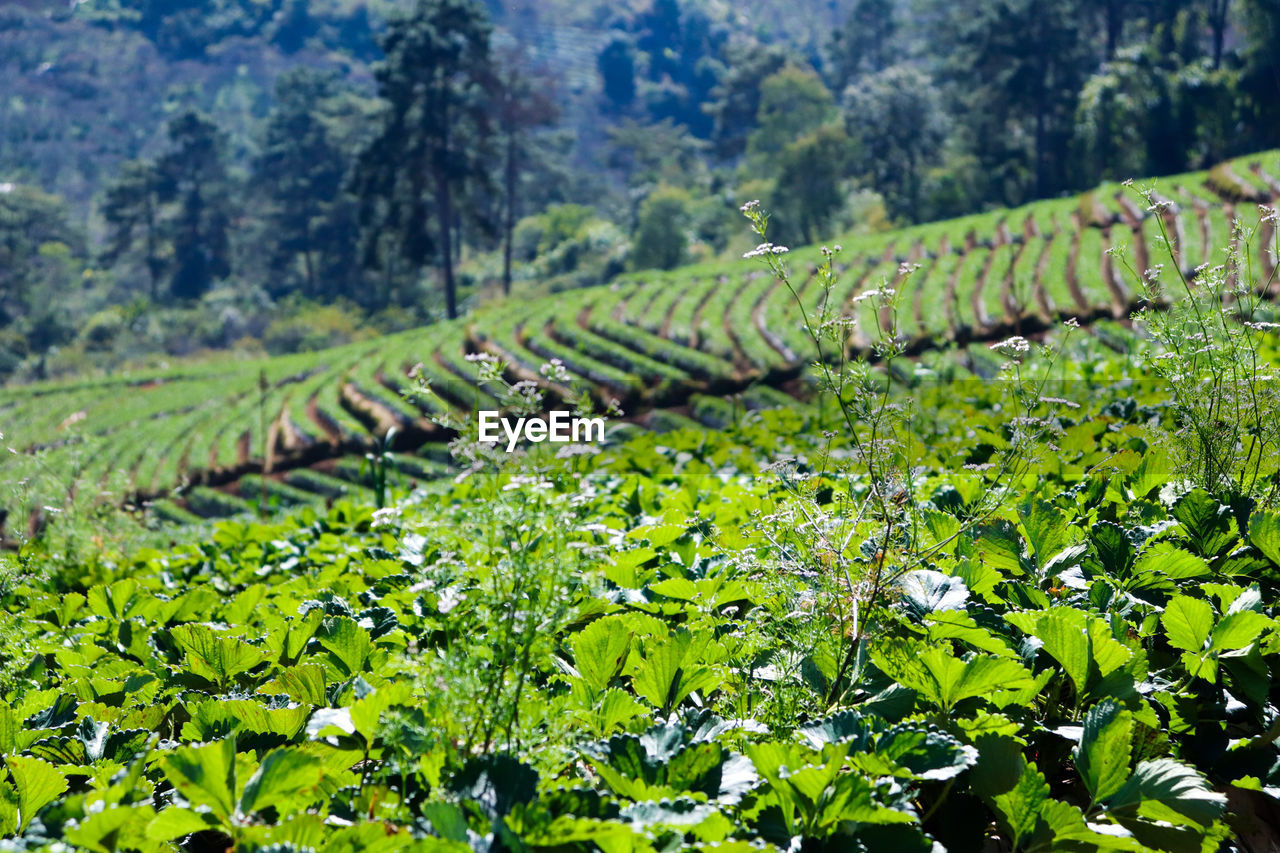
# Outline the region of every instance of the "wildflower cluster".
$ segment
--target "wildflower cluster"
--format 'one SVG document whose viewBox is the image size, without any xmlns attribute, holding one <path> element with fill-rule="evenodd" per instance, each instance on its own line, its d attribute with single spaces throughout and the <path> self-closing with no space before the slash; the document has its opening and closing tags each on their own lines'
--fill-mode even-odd
<svg viewBox="0 0 1280 853">
<path fill-rule="evenodd" d="M 1120 252 L 1119 256 L 1145 300 L 1133 319 L 1150 333 L 1155 349 L 1150 358 L 1154 371 L 1169 389 L 1173 415 L 1165 433 L 1181 465 L 1184 478 L 1226 500 L 1242 497 L 1273 505 L 1280 496 L 1280 389 L 1271 374 L 1264 351 L 1264 339 L 1278 327 L 1264 298 L 1275 282 L 1276 267 L 1263 276 L 1254 269 L 1255 246 L 1264 225 L 1275 224 L 1275 209 L 1260 206 L 1258 227 L 1248 228 L 1239 218 L 1232 223 L 1232 237 L 1224 252 L 1224 263 L 1206 263 L 1186 270 L 1161 215 L 1154 219 L 1170 261 L 1137 271 Z M 1152 211 L 1164 212 L 1154 188 L 1136 189 Z M 1275 245 L 1263 248 L 1274 259 L 1280 251 L 1280 237 L 1271 229 Z"/>
</svg>

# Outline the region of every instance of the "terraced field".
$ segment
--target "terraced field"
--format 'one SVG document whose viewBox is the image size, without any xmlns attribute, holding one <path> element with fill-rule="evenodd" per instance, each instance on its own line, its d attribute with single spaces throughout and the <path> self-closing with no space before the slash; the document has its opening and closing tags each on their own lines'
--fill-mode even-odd
<svg viewBox="0 0 1280 853">
<path fill-rule="evenodd" d="M 477 382 L 468 354 L 491 353 L 507 364 L 510 379 L 534 381 L 553 395 L 568 395 L 570 388 L 539 373 L 553 357 L 599 400 L 617 399 L 629 415 L 676 409 L 650 416 L 655 427 L 690 414 L 708 421 L 722 420 L 725 394 L 781 385 L 802 371 L 808 352 L 795 297 L 751 260 L 627 276 L 606 287 L 563 293 L 531 303 L 503 303 L 470 318 L 317 353 L 66 383 L 0 389 L 0 432 L 11 447 L 42 452 L 48 467 L 66 470 L 80 489 L 123 479 L 126 495 L 174 518 L 233 513 L 265 491 L 282 504 L 313 500 L 366 487 L 359 457 L 394 427 L 397 448 L 410 452 L 396 463 L 405 478 L 426 479 L 442 471 L 438 444 L 451 437 L 437 416 L 497 406 Z M 1127 316 L 1134 304 L 1131 289 L 1107 249 L 1124 244 L 1139 270 L 1164 258 L 1155 217 L 1125 188 L 1111 183 L 1084 195 L 843 241 L 840 288 L 830 296 L 865 329 L 876 321 L 870 302 L 856 297 L 874 287 L 901 286 L 896 331 L 914 352 L 1040 329 L 1071 316 L 1086 322 Z M 1280 152 L 1272 152 L 1157 181 L 1160 195 L 1174 204 L 1163 214 L 1182 267 L 1192 276 L 1230 237 L 1233 218 L 1257 223 L 1256 206 L 1280 197 Z M 789 254 L 800 298 L 813 311 L 824 297 L 811 276 L 821 257 L 816 246 Z M 847 344 L 854 355 L 867 350 L 868 336 L 856 330 Z M 1255 259 L 1266 274 L 1277 262 L 1263 251 Z M 919 264 L 919 271 L 904 281 L 898 270 L 903 263 Z M 430 383 L 432 394 L 418 392 L 418 375 Z"/>
</svg>

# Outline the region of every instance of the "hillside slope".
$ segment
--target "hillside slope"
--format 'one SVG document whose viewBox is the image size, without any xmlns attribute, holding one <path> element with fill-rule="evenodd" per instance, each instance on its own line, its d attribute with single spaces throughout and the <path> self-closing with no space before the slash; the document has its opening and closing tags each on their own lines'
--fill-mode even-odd
<svg viewBox="0 0 1280 853">
<path fill-rule="evenodd" d="M 432 416 L 497 405 L 475 379 L 468 353 L 487 352 L 507 363 L 509 378 L 533 380 L 554 395 L 568 395 L 566 386 L 540 375 L 541 364 L 560 358 L 571 377 L 602 400 L 617 399 L 629 414 L 688 403 L 694 395 L 727 393 L 756 384 L 779 384 L 802 370 L 808 352 L 795 301 L 755 260 L 630 275 L 607 287 L 584 289 L 526 303 L 503 302 L 468 318 L 327 351 L 256 361 L 231 362 L 117 377 L 0 390 L 0 431 L 11 448 L 43 452 L 44 465 L 91 486 L 115 478 L 115 488 L 139 498 L 166 494 L 179 484 L 228 486 L 248 474 L 285 472 L 366 450 L 395 426 L 400 447 L 411 448 L 448 437 Z M 1104 185 L 1085 195 L 851 240 L 842 246 L 840 288 L 831 295 L 865 329 L 877 320 L 857 295 L 877 286 L 902 287 L 895 330 L 915 351 L 1040 329 L 1071 316 L 1088 321 L 1129 316 L 1134 297 L 1107 248 L 1128 244 L 1134 265 L 1142 270 L 1162 257 L 1154 215 L 1135 203 L 1136 195 L 1117 185 Z M 1271 152 L 1157 182 L 1161 195 L 1175 202 L 1165 221 L 1187 272 L 1215 261 L 1215 248 L 1229 243 L 1233 218 L 1256 223 L 1256 206 L 1280 198 L 1280 152 Z M 816 307 L 821 294 L 806 273 L 816 269 L 820 250 L 810 246 L 787 256 L 803 285 L 799 296 Z M 418 384 L 408 375 L 415 368 L 436 393 L 404 395 Z M 848 342 L 851 353 L 865 349 L 868 339 L 856 330 Z M 1257 256 L 1265 277 L 1276 261 L 1263 249 Z M 918 272 L 903 281 L 902 264 L 920 264 Z"/>
</svg>

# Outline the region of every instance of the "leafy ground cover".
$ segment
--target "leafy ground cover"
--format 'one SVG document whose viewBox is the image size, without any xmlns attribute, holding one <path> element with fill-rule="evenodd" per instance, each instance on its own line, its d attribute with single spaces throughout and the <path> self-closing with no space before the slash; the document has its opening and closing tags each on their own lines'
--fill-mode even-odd
<svg viewBox="0 0 1280 853">
<path fill-rule="evenodd" d="M 997 462 L 1010 443 L 1020 383 L 981 378 L 1002 360 L 986 347 L 923 358 L 899 376 L 896 404 L 911 408 L 909 456 L 920 524 L 888 539 L 876 520 L 848 517 L 876 484 L 840 462 L 853 452 L 830 404 L 735 412 L 725 428 L 646 432 L 586 454 L 527 453 L 421 489 L 382 511 L 365 498 L 303 509 L 271 522 L 222 521 L 205 538 L 8 578 L 0 629 L 2 671 L 0 821 L 12 850 L 62 843 L 89 850 L 239 849 L 784 850 L 1264 850 L 1278 836 L 1273 807 L 1280 790 L 1275 681 L 1280 635 L 1274 603 L 1280 572 L 1280 515 L 1246 499 L 1226 502 L 1186 480 L 1163 431 L 1174 410 L 1143 357 L 1077 335 L 1052 365 L 1030 356 L 1019 369 L 1047 377 L 1034 412 L 1052 431 L 1010 481 Z M 884 561 L 908 546 L 928 559 L 900 572 Z"/>
</svg>

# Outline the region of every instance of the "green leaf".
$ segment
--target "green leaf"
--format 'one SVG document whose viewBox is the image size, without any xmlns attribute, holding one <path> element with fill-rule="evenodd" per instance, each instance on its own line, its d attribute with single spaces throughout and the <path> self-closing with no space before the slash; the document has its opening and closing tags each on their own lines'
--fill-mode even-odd
<svg viewBox="0 0 1280 853">
<path fill-rule="evenodd" d="M 1130 475 L 1130 487 L 1135 498 L 1143 498 L 1150 494 L 1152 490 L 1156 489 L 1169 481 L 1173 468 L 1167 451 L 1161 448 L 1152 447 L 1144 454 L 1142 463 Z"/>
<path fill-rule="evenodd" d="M 295 747 L 283 747 L 274 750 L 266 755 L 258 769 L 247 782 L 240 801 L 240 811 L 246 815 L 274 806 L 281 815 L 288 813 L 283 807 L 286 803 L 308 805 L 323 776 L 323 764 L 319 757 Z"/>
<path fill-rule="evenodd" d="M 1181 580 L 1199 577 L 1208 577 L 1212 571 L 1204 559 L 1170 542 L 1158 542 L 1144 549 L 1140 555 L 1134 567 L 1135 574 L 1157 572 L 1175 580 Z"/>
<path fill-rule="evenodd" d="M 11 756 L 6 759 L 6 764 L 13 777 L 18 797 L 18 818 L 17 833 L 21 834 L 40 809 L 52 802 L 69 787 L 65 775 L 51 765 L 37 758 L 26 756 Z"/>
<path fill-rule="evenodd" d="M 631 644 L 632 634 L 619 619 L 606 617 L 595 621 L 569 639 L 569 645 L 573 653 L 575 666 L 580 676 L 594 694 L 599 694 L 621 673 L 626 663 Z"/>
<path fill-rule="evenodd" d="M 20 721 L 12 706 L 5 704 L 0 704 L 0 754 L 7 754 L 15 751 L 17 747 L 18 733 L 21 727 Z"/>
<path fill-rule="evenodd" d="M 910 616 L 916 619 L 921 619 L 935 611 L 963 610 L 969 594 L 961 578 L 948 576 L 933 570 L 921 569 L 905 574 L 899 583 L 902 595 L 902 603 Z"/>
<path fill-rule="evenodd" d="M 235 808 L 234 793 L 236 789 L 235 737 L 199 746 L 179 747 L 160 759 L 161 768 L 170 782 L 187 800 L 197 807 L 206 806 L 222 821 L 229 820 Z"/>
<path fill-rule="evenodd" d="M 1065 513 L 1047 501 L 1037 500 L 1025 511 L 1020 511 L 1020 518 L 1037 565 L 1043 568 L 1053 554 L 1057 553 L 1070 544 L 1069 534 L 1074 532 Z"/>
<path fill-rule="evenodd" d="M 929 534 L 921 544 L 926 548 L 936 547 L 945 542 L 952 543 L 949 552 L 954 550 L 954 539 L 961 530 L 961 522 L 950 514 L 929 508 L 922 510 L 925 527 Z"/>
<path fill-rule="evenodd" d="M 286 668 L 277 675 L 275 679 L 260 686 L 258 692 L 263 694 L 283 693 L 301 705 L 309 705 L 321 707 L 327 704 L 325 690 L 324 667 L 314 664 L 303 664 Z"/>
<path fill-rule="evenodd" d="M 1044 776 L 1033 764 L 1028 763 L 1023 769 L 1017 784 L 1009 792 L 996 795 L 993 799 L 998 810 L 1013 839 L 1013 848 L 1017 849 L 1023 840 L 1029 837 L 1035 831 L 1041 808 L 1048 798 L 1049 788 Z"/>
<path fill-rule="evenodd" d="M 1114 578 L 1126 576 L 1132 561 L 1132 547 L 1123 529 L 1118 525 L 1111 522 L 1098 522 L 1091 527 L 1089 537 L 1094 546 L 1105 573 Z"/>
<path fill-rule="evenodd" d="M 170 630 L 170 634 L 185 656 L 184 660 L 188 671 L 223 688 L 230 686 L 234 677 L 255 668 L 268 657 L 265 651 L 238 639 L 221 636 L 206 625 L 192 624 L 178 626 Z"/>
<path fill-rule="evenodd" d="M 121 850 L 139 849 L 148 824 L 157 815 L 152 807 L 145 805 L 108 807 L 87 817 L 76 826 L 64 826 L 66 841 L 70 842 L 76 850 L 97 853 L 114 853 Z"/>
<path fill-rule="evenodd" d="M 304 727 L 311 712 L 310 707 L 301 705 L 276 708 L 269 708 L 261 702 L 249 699 L 241 700 L 223 700 L 208 700 L 188 707 L 191 718 L 180 730 L 183 740 L 198 741 L 211 741 L 225 737 L 238 730 L 269 734 L 278 734 L 290 740 Z"/>
<path fill-rule="evenodd" d="M 1273 625 L 1273 620 L 1260 613 L 1248 609 L 1229 613 L 1220 620 L 1214 627 L 1211 634 L 1210 648 L 1219 651 L 1233 651 L 1247 647 L 1260 637 L 1265 630 Z"/>
<path fill-rule="evenodd" d="M 915 778 L 927 780 L 946 780 L 956 776 L 976 763 L 978 755 L 976 748 L 961 743 L 951 735 L 931 725 L 924 725 L 913 722 L 905 722 L 891 728 L 876 737 L 875 742 L 876 753 L 907 769 Z"/>
<path fill-rule="evenodd" d="M 1213 624 L 1213 611 L 1208 602 L 1186 596 L 1175 596 L 1168 604 L 1161 618 L 1169 644 L 1178 649 L 1196 652 L 1201 651 L 1210 634 Z"/>
<path fill-rule="evenodd" d="M 854 710 L 846 710 L 813 722 L 806 723 L 797 728 L 796 732 L 812 748 L 816 750 L 828 744 L 851 743 L 854 750 L 867 749 L 875 729 L 875 718 L 866 716 Z"/>
<path fill-rule="evenodd" d="M 1132 715 L 1113 700 L 1107 699 L 1093 706 L 1085 716 L 1081 741 L 1073 753 L 1077 769 L 1094 802 L 1103 801 L 1119 790 L 1128 777 L 1135 723 Z"/>
<path fill-rule="evenodd" d="M 325 625 L 316 635 L 317 640 L 330 654 L 330 659 L 341 674 L 346 677 L 354 676 L 364 671 L 375 647 L 367 630 L 360 626 L 352 619 L 345 617 L 337 617 L 326 621 Z"/>
<path fill-rule="evenodd" d="M 994 691 L 1019 689 L 1034 684 L 1030 671 L 1015 661 L 979 653 L 966 660 L 959 659 L 943 646 L 924 646 L 919 643 L 898 640 L 881 643 L 872 652 L 873 660 L 880 669 L 903 685 L 917 691 L 946 711 L 965 699 L 987 695 Z"/>
<path fill-rule="evenodd" d="M 710 634 L 695 635 L 684 629 L 680 629 L 650 648 L 632 679 L 632 685 L 637 694 L 659 709 L 668 710 L 675 708 L 694 691 L 710 690 L 719 685 L 720 679 L 715 669 L 700 662 L 703 654 L 712 639 Z"/>
<path fill-rule="evenodd" d="M 1083 696 L 1087 686 L 1091 651 L 1086 621 L 1082 613 L 1074 609 L 1062 608 L 1042 612 L 1029 632 L 1042 641 L 1044 650 L 1058 662 L 1074 685 L 1077 695 Z"/>
<path fill-rule="evenodd" d="M 998 602 L 1001 598 L 995 591 L 996 586 L 1003 580 L 1002 575 L 993 568 L 983 563 L 963 558 L 954 568 L 954 575 L 962 579 L 970 592 L 992 603 Z"/>
<path fill-rule="evenodd" d="M 1021 573 L 1022 540 L 1015 526 L 1007 520 L 999 519 L 976 528 L 975 545 L 981 562 L 1001 572 L 1010 572 L 1016 575 Z"/>
<path fill-rule="evenodd" d="M 935 642 L 946 639 L 955 639 L 966 643 L 980 650 L 1006 656 L 1012 656 L 1013 652 L 1005 641 L 987 629 L 978 625 L 976 621 L 964 611 L 950 610 L 941 610 L 930 613 L 924 618 L 930 641 Z"/>
<path fill-rule="evenodd" d="M 217 820 L 211 813 L 199 813 L 185 808 L 169 807 L 160 812 L 147 824 L 146 837 L 154 841 L 169 841 L 195 833 L 215 828 L 219 825 Z"/>
<path fill-rule="evenodd" d="M 1248 536 L 1250 543 L 1275 565 L 1280 566 L 1280 512 L 1258 510 L 1251 515 L 1248 524 Z"/>
<path fill-rule="evenodd" d="M 1181 823 L 1189 821 L 1206 827 L 1223 814 L 1226 802 L 1226 796 L 1215 792 L 1195 769 L 1169 758 L 1140 762 L 1129 779 L 1110 801 L 1110 807 L 1116 810 L 1137 808 L 1140 812 L 1159 820 L 1174 820 Z"/>
<path fill-rule="evenodd" d="M 1197 487 L 1181 497 L 1171 508 L 1171 513 L 1181 524 L 1185 535 L 1193 551 L 1201 556 L 1210 559 L 1227 550 L 1237 538 L 1235 521 L 1230 507 L 1222 505 L 1204 490 Z"/>
</svg>

